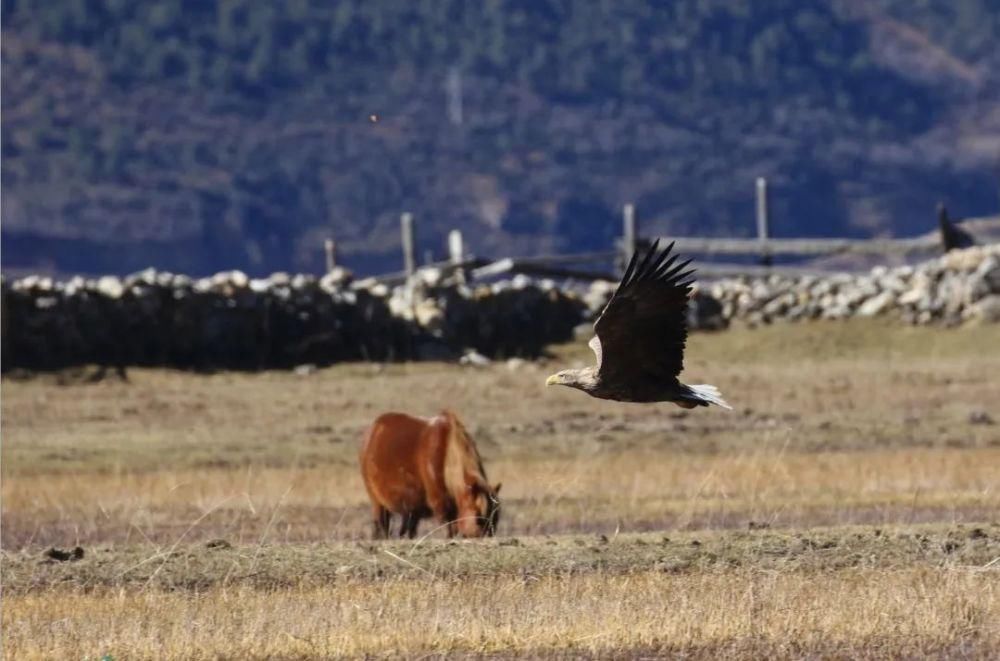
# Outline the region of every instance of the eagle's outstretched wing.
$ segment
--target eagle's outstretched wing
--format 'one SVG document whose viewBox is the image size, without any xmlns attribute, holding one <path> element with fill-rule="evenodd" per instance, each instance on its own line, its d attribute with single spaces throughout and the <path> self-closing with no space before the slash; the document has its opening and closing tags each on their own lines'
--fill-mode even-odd
<svg viewBox="0 0 1000 661">
<path fill-rule="evenodd" d="M 678 255 L 670 255 L 673 244 L 658 252 L 658 240 L 654 242 L 640 262 L 638 250 L 632 257 L 618 288 L 595 323 L 596 338 L 590 341 L 597 358 L 597 367 L 601 380 L 607 383 L 636 383 L 653 380 L 663 383 L 676 378 L 683 368 L 683 354 L 687 332 L 687 308 L 694 270 L 684 270 L 690 259 L 675 265 Z"/>
</svg>

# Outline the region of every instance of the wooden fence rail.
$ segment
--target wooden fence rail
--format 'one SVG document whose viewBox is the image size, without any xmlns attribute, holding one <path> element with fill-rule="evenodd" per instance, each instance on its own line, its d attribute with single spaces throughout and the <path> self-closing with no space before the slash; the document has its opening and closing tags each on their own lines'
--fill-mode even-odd
<svg viewBox="0 0 1000 661">
<path fill-rule="evenodd" d="M 767 180 L 761 177 L 756 180 L 756 238 L 722 238 L 678 236 L 660 237 L 661 246 L 673 241 L 678 252 L 699 257 L 734 255 L 756 257 L 757 264 L 726 264 L 698 260 L 695 265 L 702 277 L 725 277 L 739 275 L 765 275 L 776 273 L 791 275 L 824 272 L 814 268 L 772 264 L 774 256 L 794 255 L 808 257 L 839 255 L 903 255 L 962 247 L 975 243 L 973 236 L 950 220 L 943 206 L 939 207 L 937 230 L 916 237 L 895 239 L 772 238 L 770 229 Z M 628 203 L 622 209 L 622 234 L 610 250 L 572 254 L 509 258 L 494 260 L 468 256 L 460 231 L 452 230 L 448 236 L 448 259 L 420 267 L 437 269 L 447 276 L 453 275 L 463 282 L 467 278 L 485 278 L 514 273 L 545 277 L 588 280 L 603 279 L 615 280 L 617 276 L 607 272 L 577 269 L 580 265 L 613 264 L 621 271 L 635 250 L 650 245 L 652 238 L 641 238 L 638 214 L 635 204 Z M 402 282 L 415 273 L 415 221 L 412 213 L 404 212 L 400 218 L 404 270 L 376 277 L 378 281 L 390 284 Z M 327 267 L 331 270 L 336 262 L 334 241 L 329 240 L 326 247 Z"/>
<path fill-rule="evenodd" d="M 603 280 L 614 281 L 618 279 L 618 275 L 613 273 L 571 269 L 552 265 L 543 258 L 505 258 L 493 262 L 472 271 L 472 275 L 478 278 L 491 277 L 511 273 L 515 273 L 546 278 L 556 278 L 582 280 Z"/>
<path fill-rule="evenodd" d="M 683 237 L 661 237 L 660 242 L 675 242 L 676 249 L 682 252 L 706 255 L 759 255 L 763 253 L 774 255 L 796 255 L 811 256 L 845 254 L 902 254 L 918 251 L 939 248 L 942 244 L 936 236 L 922 236 L 913 238 L 899 239 L 834 239 L 830 238 L 746 239 Z"/>
</svg>

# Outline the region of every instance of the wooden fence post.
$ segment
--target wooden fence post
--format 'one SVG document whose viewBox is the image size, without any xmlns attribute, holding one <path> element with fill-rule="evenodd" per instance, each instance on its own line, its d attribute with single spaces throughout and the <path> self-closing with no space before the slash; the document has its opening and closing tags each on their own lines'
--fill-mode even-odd
<svg viewBox="0 0 1000 661">
<path fill-rule="evenodd" d="M 465 282 L 465 274 L 462 265 L 465 258 L 463 238 L 461 233 L 458 229 L 454 229 L 449 232 L 448 239 L 448 246 L 449 260 L 454 269 L 455 276 L 461 282 Z"/>
<path fill-rule="evenodd" d="M 760 263 L 765 266 L 769 266 L 773 263 L 768 243 L 769 236 L 768 191 L 766 178 L 762 177 L 756 178 L 756 208 L 757 234 L 760 247 Z"/>
<path fill-rule="evenodd" d="M 404 264 L 404 270 L 408 278 L 415 274 L 416 265 L 414 235 L 413 218 L 413 214 L 409 212 L 403 212 L 400 217 L 403 256 Z"/>
<path fill-rule="evenodd" d="M 455 229 L 449 232 L 448 238 L 449 260 L 454 265 L 461 264 L 464 260 L 464 250 L 462 233 L 459 230 Z"/>
<path fill-rule="evenodd" d="M 623 220 L 622 249 L 620 268 L 624 271 L 637 248 L 638 238 L 638 232 L 636 212 L 634 204 L 628 203 L 623 206 Z"/>
<path fill-rule="evenodd" d="M 326 273 L 331 273 L 336 267 L 336 242 L 332 239 L 325 239 L 324 244 Z"/>
</svg>

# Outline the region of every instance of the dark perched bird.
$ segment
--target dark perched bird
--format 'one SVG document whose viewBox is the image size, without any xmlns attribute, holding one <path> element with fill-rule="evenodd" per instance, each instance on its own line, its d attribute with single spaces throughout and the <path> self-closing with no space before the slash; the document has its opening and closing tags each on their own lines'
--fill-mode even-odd
<svg viewBox="0 0 1000 661">
<path fill-rule="evenodd" d="M 974 237 L 951 221 L 947 209 L 943 203 L 938 203 L 938 214 L 939 230 L 945 252 L 955 249 L 966 248 L 970 247 L 976 244 Z"/>
<path fill-rule="evenodd" d="M 673 243 L 661 252 L 655 241 L 640 262 L 638 250 L 632 257 L 619 286 L 594 325 L 596 336 L 588 343 L 596 355 L 597 364 L 591 367 L 564 370 L 547 378 L 546 385 L 563 385 L 579 389 L 594 397 L 629 402 L 672 402 L 685 409 L 714 404 L 731 409 L 712 385 L 684 385 L 677 378 L 683 367 L 683 355 L 687 332 L 687 313 L 693 270 L 685 270 L 691 260 L 676 263 L 677 255 L 670 256 Z"/>
</svg>

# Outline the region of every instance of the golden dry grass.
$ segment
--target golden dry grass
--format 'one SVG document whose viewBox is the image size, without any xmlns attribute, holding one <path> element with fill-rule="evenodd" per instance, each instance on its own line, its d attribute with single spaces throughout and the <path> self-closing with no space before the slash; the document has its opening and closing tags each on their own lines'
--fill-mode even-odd
<svg viewBox="0 0 1000 661">
<path fill-rule="evenodd" d="M 989 350 L 1000 341 L 1000 329 L 989 327 L 946 331 L 851 324 L 811 324 L 693 337 L 684 378 L 718 385 L 737 411 L 701 410 L 688 414 L 670 405 L 629 405 L 592 399 L 566 388 L 544 388 L 545 374 L 587 355 L 581 344 L 564 348 L 557 359 L 511 371 L 501 364 L 484 371 L 434 363 L 383 366 L 341 365 L 302 378 L 290 373 L 192 375 L 173 371 L 133 370 L 131 384 L 57 385 L 63 375 L 3 383 L 4 475 L 88 471 L 101 472 L 243 466 L 307 466 L 353 462 L 363 429 L 380 412 L 400 409 L 428 415 L 447 405 L 459 412 L 488 454 L 522 460 L 555 455 L 571 458 L 593 453 L 613 454 L 632 448 L 712 454 L 738 450 L 866 450 L 879 447 L 995 447 L 1000 441 L 996 427 L 968 425 L 970 411 L 997 411 L 999 355 Z"/>
<path fill-rule="evenodd" d="M 1000 426 L 981 423 L 983 413 L 1000 422 L 1000 344 L 1000 328 L 907 329 L 876 323 L 828 323 L 734 331 L 691 338 L 686 377 L 720 386 L 735 412 L 617 404 L 542 385 L 546 373 L 589 356 L 581 345 L 562 346 L 548 363 L 478 370 L 440 364 L 334 367 L 303 377 L 288 373 L 195 375 L 169 371 L 133 370 L 130 383 L 80 384 L 68 373 L 3 382 L 2 544 L 4 548 L 3 650 L 8 658 L 99 657 L 187 658 L 461 653 L 728 656 L 984 656 L 998 645 L 997 517 L 1000 502 Z M 365 424 L 386 409 L 429 414 L 444 406 L 456 409 L 474 434 L 492 479 L 504 481 L 501 538 L 491 543 L 453 546 L 432 538 L 418 547 L 349 545 L 368 533 L 365 499 L 354 456 Z M 42 547 L 79 544 L 88 550 L 79 563 L 37 564 Z M 204 541 L 228 539 L 235 555 L 208 553 Z M 652 537 L 629 535 L 642 530 L 669 531 L 666 547 Z M 872 526 L 905 526 L 900 534 L 877 536 Z"/>
<path fill-rule="evenodd" d="M 662 456 L 648 450 L 529 461 L 502 458 L 489 463 L 491 478 L 504 480 L 502 532 L 511 536 L 559 532 L 746 527 L 751 521 L 772 526 L 912 523 L 923 521 L 976 521 L 1000 511 L 999 479 L 1000 447 L 957 449 L 940 448 L 890 449 L 861 452 L 798 453 L 752 450 L 720 455 L 673 453 Z M 367 538 L 370 528 L 366 496 L 354 464 L 308 468 L 192 469 L 173 471 L 65 474 L 7 477 L 4 484 L 4 537 L 7 547 L 142 542 L 171 543 L 181 534 L 189 542 L 223 537 L 235 543 L 253 543 L 265 536 L 274 542 Z"/>
<path fill-rule="evenodd" d="M 203 658 L 269 658 L 380 655 L 399 656 L 451 652 L 543 655 L 558 651 L 609 655 L 686 653 L 707 658 L 798 656 L 815 652 L 845 656 L 916 656 L 950 650 L 983 657 L 1000 645 L 1000 581 L 978 572 L 913 569 L 889 571 L 852 569 L 818 574 L 746 571 L 674 575 L 658 572 L 617 575 L 490 577 L 476 580 L 398 579 L 382 582 L 346 581 L 325 587 L 272 592 L 243 588 L 214 588 L 199 593 L 111 592 L 32 594 L 9 599 L 4 608 L 4 651 L 14 659 L 96 657 L 109 652 L 116 658 L 194 659 Z"/>
</svg>

